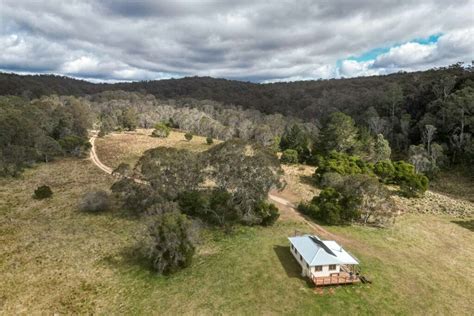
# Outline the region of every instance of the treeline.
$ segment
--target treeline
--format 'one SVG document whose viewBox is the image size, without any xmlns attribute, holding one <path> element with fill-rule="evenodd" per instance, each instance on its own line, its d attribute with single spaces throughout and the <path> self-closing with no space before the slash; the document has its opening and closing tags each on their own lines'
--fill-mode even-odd
<svg viewBox="0 0 474 316">
<path fill-rule="evenodd" d="M 164 100 L 156 99 L 153 95 L 120 91 L 109 91 L 84 97 L 85 102 L 90 102 L 92 108 L 95 112 L 100 121 L 100 127 L 104 134 L 117 129 L 153 128 L 157 123 L 165 123 L 171 127 L 187 131 L 199 135 L 225 140 L 236 138 L 244 140 L 253 140 L 266 146 L 278 145 L 280 137 L 286 129 L 295 124 L 299 125 L 310 135 L 315 135 L 318 131 L 317 125 L 289 116 L 284 116 L 280 114 L 274 114 L 266 115 L 257 110 L 245 109 L 235 106 L 227 106 L 215 101 L 190 99 L 170 100 Z"/>
<path fill-rule="evenodd" d="M 350 115 L 359 126 L 366 126 L 375 132 L 383 134 L 395 152 L 407 156 L 410 145 L 418 145 L 427 141 L 426 126 L 431 124 L 436 130 L 432 136 L 449 156 L 448 163 L 461 163 L 468 165 L 473 162 L 465 156 L 466 152 L 472 152 L 472 92 L 474 75 L 471 68 L 458 64 L 450 67 L 410 73 L 400 73 L 384 76 L 268 84 L 260 84 L 220 79 L 194 77 L 179 79 L 110 84 L 94 84 L 79 80 L 56 76 L 21 76 L 10 74 L 0 74 L 0 94 L 20 95 L 32 98 L 50 94 L 85 96 L 109 90 L 122 90 L 154 95 L 158 100 L 192 98 L 198 100 L 213 100 L 227 105 L 237 105 L 243 109 L 257 110 L 262 113 L 269 114 L 279 113 L 288 116 L 296 117 L 315 125 L 322 124 L 328 119 L 330 114 L 337 111 Z M 233 126 L 232 122 L 223 125 Z"/>
<path fill-rule="evenodd" d="M 87 105 L 73 97 L 47 97 L 36 100 L 30 102 L 24 98 L 16 97 L 0 97 L 0 176 L 16 176 L 25 168 L 37 162 L 48 162 L 56 157 L 68 155 L 75 156 L 82 156 L 90 147 L 87 137 L 92 121 L 92 113 Z"/>
</svg>

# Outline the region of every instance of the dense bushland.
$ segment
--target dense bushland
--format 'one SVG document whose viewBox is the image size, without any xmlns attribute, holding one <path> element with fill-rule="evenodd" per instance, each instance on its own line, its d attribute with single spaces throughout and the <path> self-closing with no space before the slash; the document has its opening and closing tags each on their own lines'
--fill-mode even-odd
<svg viewBox="0 0 474 316">
<path fill-rule="evenodd" d="M 0 176 L 15 176 L 24 168 L 38 162 L 48 162 L 59 156 L 69 155 L 76 156 L 82 156 L 90 147 L 87 136 L 87 129 L 91 127 L 92 120 L 89 105 L 73 97 L 47 97 L 31 101 L 18 97 L 0 97 Z"/>
</svg>

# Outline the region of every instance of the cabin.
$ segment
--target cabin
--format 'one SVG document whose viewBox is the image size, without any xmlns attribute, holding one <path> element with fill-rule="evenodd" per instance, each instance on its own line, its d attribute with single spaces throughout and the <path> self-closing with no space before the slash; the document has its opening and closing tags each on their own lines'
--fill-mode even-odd
<svg viewBox="0 0 474 316">
<path fill-rule="evenodd" d="M 303 235 L 288 238 L 290 242 L 290 250 L 302 269 L 302 276 L 308 277 L 318 286 L 322 285 L 343 284 L 355 283 L 360 281 L 359 277 L 358 268 L 359 261 L 340 246 L 336 241 L 322 240 L 318 237 L 314 235 Z"/>
</svg>

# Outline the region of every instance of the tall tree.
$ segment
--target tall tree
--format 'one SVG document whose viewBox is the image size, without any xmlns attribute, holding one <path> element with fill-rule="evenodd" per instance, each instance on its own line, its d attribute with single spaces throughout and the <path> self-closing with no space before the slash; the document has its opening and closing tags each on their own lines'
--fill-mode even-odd
<svg viewBox="0 0 474 316">
<path fill-rule="evenodd" d="M 349 116 L 340 112 L 336 112 L 331 114 L 328 122 L 323 127 L 321 131 L 321 136 L 315 149 L 316 152 L 328 153 L 333 150 L 338 152 L 351 153 L 357 144 L 358 130 L 353 119 Z"/>
</svg>

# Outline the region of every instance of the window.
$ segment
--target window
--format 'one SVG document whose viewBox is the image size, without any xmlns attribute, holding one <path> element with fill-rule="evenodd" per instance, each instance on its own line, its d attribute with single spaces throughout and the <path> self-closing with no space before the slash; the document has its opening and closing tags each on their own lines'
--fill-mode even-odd
<svg viewBox="0 0 474 316">
<path fill-rule="evenodd" d="M 336 270 L 336 265 L 329 265 L 329 270 Z"/>
<path fill-rule="evenodd" d="M 303 259 L 302 256 L 302 255 L 299 256 L 300 258 L 301 261 Z"/>
<path fill-rule="evenodd" d="M 309 270 L 309 264 L 306 264 L 306 265 Z"/>
<path fill-rule="evenodd" d="M 315 266 L 315 271 L 322 271 L 322 266 Z"/>
<path fill-rule="evenodd" d="M 294 249 L 294 247 L 292 243 L 291 245 L 291 249 Z"/>
</svg>

